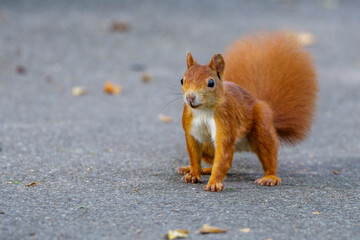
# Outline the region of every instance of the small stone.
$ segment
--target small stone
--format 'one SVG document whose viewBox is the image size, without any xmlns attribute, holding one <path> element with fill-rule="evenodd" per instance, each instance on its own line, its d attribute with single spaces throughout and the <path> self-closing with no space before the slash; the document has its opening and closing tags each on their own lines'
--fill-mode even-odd
<svg viewBox="0 0 360 240">
<path fill-rule="evenodd" d="M 81 96 L 86 94 L 87 92 L 87 91 L 84 87 L 76 86 L 78 87 L 74 87 L 72 90 L 72 94 L 75 96 Z"/>
<path fill-rule="evenodd" d="M 16 68 L 16 72 L 20 74 L 25 74 L 26 72 L 26 70 L 24 66 L 22 65 L 18 65 Z"/>
<path fill-rule="evenodd" d="M 131 70 L 132 70 L 136 72 L 141 72 L 145 70 L 146 68 L 147 67 L 143 64 L 139 63 L 134 63 L 133 65 L 132 63 Z"/>
<path fill-rule="evenodd" d="M 52 82 L 52 77 L 50 75 L 46 75 L 44 78 L 45 82 L 49 83 Z"/>
</svg>

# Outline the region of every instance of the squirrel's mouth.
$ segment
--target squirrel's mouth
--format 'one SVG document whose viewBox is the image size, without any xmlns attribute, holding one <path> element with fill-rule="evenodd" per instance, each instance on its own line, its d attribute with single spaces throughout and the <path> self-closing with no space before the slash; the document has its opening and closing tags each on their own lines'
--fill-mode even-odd
<svg viewBox="0 0 360 240">
<path fill-rule="evenodd" d="M 192 103 L 188 104 L 193 108 L 194 108 L 194 109 L 199 107 L 200 106 L 202 105 L 200 104 L 196 105 L 192 105 Z"/>
</svg>

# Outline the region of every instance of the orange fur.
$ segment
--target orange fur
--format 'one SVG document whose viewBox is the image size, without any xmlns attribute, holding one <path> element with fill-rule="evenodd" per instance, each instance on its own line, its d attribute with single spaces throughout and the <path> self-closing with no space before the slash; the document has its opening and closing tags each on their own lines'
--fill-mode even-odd
<svg viewBox="0 0 360 240">
<path fill-rule="evenodd" d="M 198 65 L 189 52 L 187 54 L 187 71 L 184 75 L 182 90 L 185 100 L 182 120 L 190 161 L 190 166 L 179 168 L 179 173 L 184 175 L 183 181 L 192 183 L 201 182 L 201 174 L 211 174 L 208 184 L 204 186 L 204 190 L 215 191 L 221 191 L 224 187 L 222 182 L 231 166 L 234 152 L 237 146 L 246 150 L 243 143 L 248 143 L 249 147 L 258 157 L 265 172 L 264 177 L 256 180 L 256 184 L 272 186 L 281 184 L 281 179 L 277 177 L 277 165 L 278 137 L 288 142 L 293 143 L 303 139 L 310 128 L 314 112 L 317 89 L 317 84 L 314 69 L 309 55 L 300 48 L 294 38 L 286 34 L 273 34 L 247 39 L 232 46 L 224 59 L 219 53 L 214 56 L 208 65 Z M 213 167 L 201 169 L 201 160 Z"/>
<path fill-rule="evenodd" d="M 283 140 L 290 143 L 294 143 L 304 139 L 310 130 L 313 119 L 318 88 L 315 72 L 310 55 L 301 48 L 295 37 L 287 33 L 282 33 L 278 34 L 264 34 L 246 38 L 242 41 L 236 42 L 228 49 L 225 55 L 226 68 L 225 75 L 226 81 L 234 82 L 250 92 L 257 99 L 267 102 L 270 106 L 274 113 L 274 123 L 278 136 Z"/>
</svg>

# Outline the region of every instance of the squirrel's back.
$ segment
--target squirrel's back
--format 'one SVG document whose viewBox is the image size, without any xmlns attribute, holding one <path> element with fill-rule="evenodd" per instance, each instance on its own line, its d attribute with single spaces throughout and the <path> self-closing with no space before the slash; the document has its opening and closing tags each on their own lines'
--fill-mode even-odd
<svg viewBox="0 0 360 240">
<path fill-rule="evenodd" d="M 225 55 L 225 80 L 236 83 L 251 93 L 258 99 L 264 101 L 270 105 L 272 109 L 274 117 L 274 125 L 280 139 L 290 143 L 295 143 L 305 138 L 311 127 L 315 110 L 316 100 L 318 89 L 315 70 L 309 53 L 305 52 L 299 44 L 295 36 L 285 33 L 276 33 L 274 34 L 263 34 L 247 38 L 235 43 L 229 47 Z"/>
</svg>

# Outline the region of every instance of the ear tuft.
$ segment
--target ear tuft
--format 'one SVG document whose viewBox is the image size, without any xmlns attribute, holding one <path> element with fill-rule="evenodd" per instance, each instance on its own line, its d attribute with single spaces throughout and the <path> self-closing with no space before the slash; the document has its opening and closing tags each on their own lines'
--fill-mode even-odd
<svg viewBox="0 0 360 240">
<path fill-rule="evenodd" d="M 191 51 L 187 51 L 186 56 L 187 69 L 188 69 L 193 66 L 196 62 L 193 58 L 190 52 Z"/>
<path fill-rule="evenodd" d="M 225 62 L 221 54 L 215 54 L 209 64 L 209 66 L 212 70 L 216 71 L 219 78 L 220 79 L 222 79 L 224 72 L 225 66 Z"/>
</svg>

